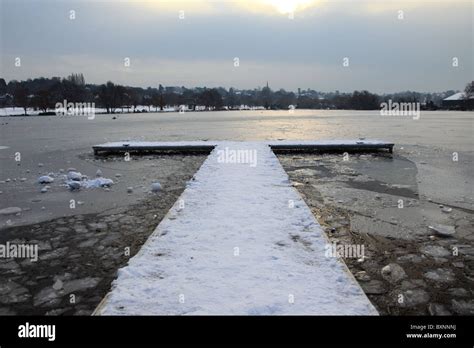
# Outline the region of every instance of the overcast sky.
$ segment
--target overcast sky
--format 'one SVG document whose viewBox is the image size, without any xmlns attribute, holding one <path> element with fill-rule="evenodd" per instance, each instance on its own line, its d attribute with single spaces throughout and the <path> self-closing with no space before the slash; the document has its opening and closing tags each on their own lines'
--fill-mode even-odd
<svg viewBox="0 0 474 348">
<path fill-rule="evenodd" d="M 426 91 L 442 91 L 450 89 L 463 89 L 468 81 L 474 80 L 473 27 L 473 4 L 472 0 L 418 1 L 364 1 L 352 0 L 326 1 L 296 0 L 190 1 L 140 1 L 0 0 L 1 21 L 0 28 L 0 77 L 19 80 L 42 76 L 65 76 L 73 72 L 83 72 L 88 83 L 103 83 L 108 80 L 127 85 L 145 87 L 159 85 L 252 88 L 265 85 L 267 80 L 271 88 L 293 90 L 310 88 L 322 91 L 366 89 L 377 93 L 409 90 Z M 15 67 L 15 57 L 21 58 L 21 66 Z M 130 58 L 130 67 L 125 66 L 126 58 Z M 342 66 L 347 56 L 349 66 Z M 452 65 L 456 56 L 458 67 Z"/>
</svg>

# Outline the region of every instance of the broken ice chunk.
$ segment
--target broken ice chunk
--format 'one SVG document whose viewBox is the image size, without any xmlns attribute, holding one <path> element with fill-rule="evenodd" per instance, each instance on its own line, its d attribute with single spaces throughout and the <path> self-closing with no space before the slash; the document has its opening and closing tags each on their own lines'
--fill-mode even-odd
<svg viewBox="0 0 474 348">
<path fill-rule="evenodd" d="M 54 180 L 51 176 L 45 175 L 46 176 L 42 176 L 38 178 L 38 183 L 43 184 L 48 184 L 53 182 Z"/>
</svg>

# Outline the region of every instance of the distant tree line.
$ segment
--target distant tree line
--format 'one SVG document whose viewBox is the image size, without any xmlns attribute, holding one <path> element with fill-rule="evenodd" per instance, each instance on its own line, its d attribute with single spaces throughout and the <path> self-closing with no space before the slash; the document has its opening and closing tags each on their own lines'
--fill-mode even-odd
<svg viewBox="0 0 474 348">
<path fill-rule="evenodd" d="M 164 87 L 160 84 L 155 88 L 147 88 L 124 86 L 108 82 L 102 85 L 86 84 L 83 74 L 72 74 L 65 78 L 58 77 L 29 79 L 25 81 L 10 80 L 7 84 L 4 79 L 0 77 L 0 107 L 18 107 L 23 109 L 25 114 L 30 107 L 45 113 L 53 111 L 57 102 L 62 104 L 64 100 L 75 103 L 95 103 L 96 107 L 104 108 L 107 113 L 113 113 L 118 110 L 130 112 L 146 112 L 163 110 L 168 107 L 178 108 L 182 106 L 189 110 L 205 109 L 206 110 L 239 109 L 243 106 L 248 107 L 262 107 L 266 109 L 287 109 L 292 107 L 303 109 L 342 109 L 371 110 L 380 109 L 380 103 L 390 100 L 397 102 L 419 102 L 427 109 L 435 109 L 439 107 L 443 98 L 457 91 L 448 91 L 441 93 L 399 92 L 401 93 L 379 95 L 365 91 L 356 91 L 352 93 L 326 92 L 320 92 L 309 89 L 296 92 L 281 90 L 272 91 L 267 83 L 265 87 L 245 90 L 200 87 L 195 88 L 177 87 Z M 473 87 L 468 85 L 465 92 L 472 91 Z"/>
</svg>

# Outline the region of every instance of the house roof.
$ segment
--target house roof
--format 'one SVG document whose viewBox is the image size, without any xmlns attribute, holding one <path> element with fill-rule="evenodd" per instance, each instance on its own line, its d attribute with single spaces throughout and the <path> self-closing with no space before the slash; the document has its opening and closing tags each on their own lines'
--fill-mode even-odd
<svg viewBox="0 0 474 348">
<path fill-rule="evenodd" d="M 448 101 L 452 101 L 461 100 L 465 99 L 465 93 L 463 92 L 458 92 L 442 100 Z M 474 96 L 470 96 L 469 99 L 474 99 Z"/>
<path fill-rule="evenodd" d="M 452 101 L 457 100 L 461 100 L 465 98 L 465 94 L 463 92 L 459 92 L 457 93 L 456 93 L 444 99 L 445 101 L 454 100 Z"/>
</svg>

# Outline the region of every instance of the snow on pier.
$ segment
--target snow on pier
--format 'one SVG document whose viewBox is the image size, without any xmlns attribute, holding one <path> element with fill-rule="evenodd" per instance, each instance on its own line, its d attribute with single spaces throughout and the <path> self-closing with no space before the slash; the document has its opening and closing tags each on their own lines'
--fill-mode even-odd
<svg viewBox="0 0 474 348">
<path fill-rule="evenodd" d="M 341 151 L 365 151 L 380 150 L 384 149 L 392 152 L 394 144 L 385 141 L 360 139 L 358 140 L 349 140 L 299 141 L 283 140 L 267 141 L 263 142 L 275 150 L 288 150 Z M 227 143 L 222 141 L 191 141 L 169 142 L 130 141 L 129 141 L 122 142 L 111 142 L 99 145 L 93 146 L 94 153 L 98 154 L 118 152 L 176 151 L 189 152 L 208 152 L 218 145 Z"/>
<path fill-rule="evenodd" d="M 101 148 L 122 148 L 154 146 L 211 146 L 212 151 L 180 197 L 137 254 L 120 270 L 111 290 L 96 310 L 95 315 L 280 315 L 377 315 L 377 312 L 341 259 L 328 255 L 329 242 L 309 208 L 292 185 L 270 146 L 277 144 L 296 145 L 296 142 L 184 142 L 179 143 L 131 143 L 123 147 L 123 143 L 103 144 Z M 367 144 L 383 144 L 374 141 Z"/>
</svg>

